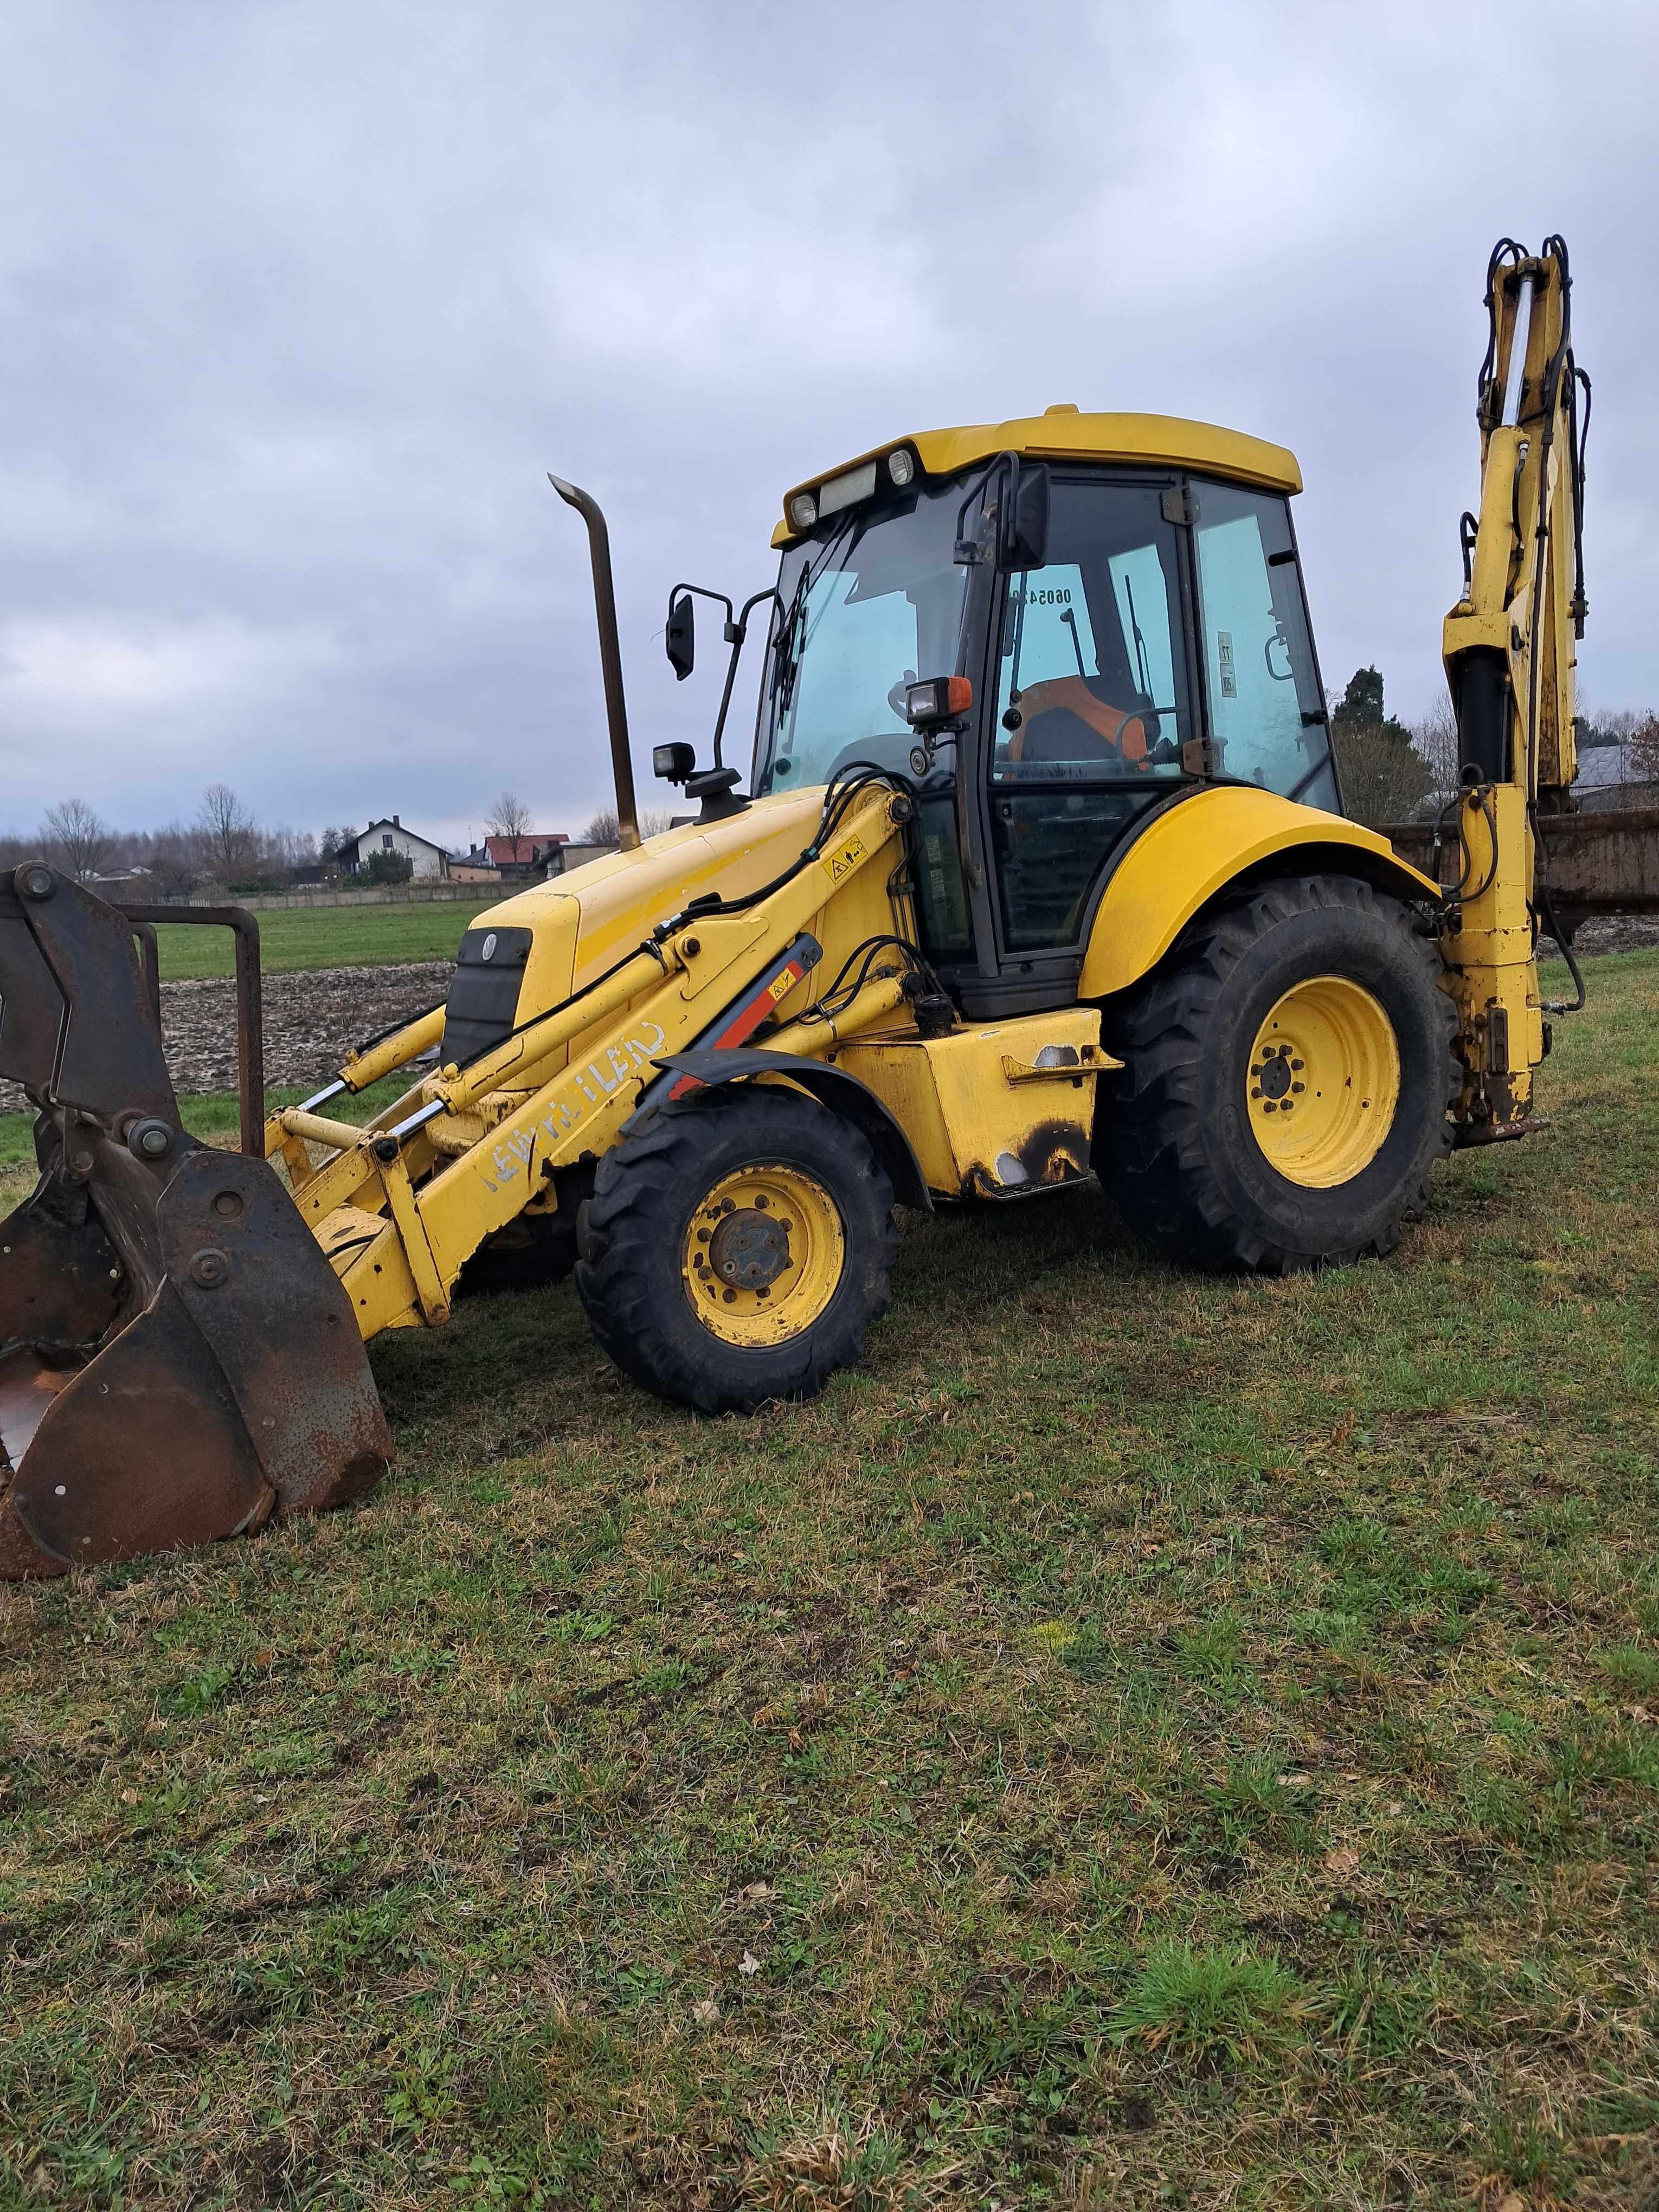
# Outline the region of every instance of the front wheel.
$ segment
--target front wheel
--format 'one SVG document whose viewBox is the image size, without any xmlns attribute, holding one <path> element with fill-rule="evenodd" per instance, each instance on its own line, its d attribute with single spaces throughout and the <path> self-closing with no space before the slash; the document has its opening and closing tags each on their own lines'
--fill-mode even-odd
<svg viewBox="0 0 1659 2212">
<path fill-rule="evenodd" d="M 1430 1166 L 1449 1148 L 1448 1109 L 1461 1088 L 1453 1004 L 1438 986 L 1440 957 L 1399 902 L 1350 878 L 1329 876 L 1275 882 L 1228 901 L 1191 926 L 1164 964 L 1107 1015 L 1106 1038 L 1127 1065 L 1102 1100 L 1094 1144 L 1096 1169 L 1133 1224 L 1200 1263 L 1280 1273 L 1391 1250 L 1405 1220 L 1424 1206 Z"/>
<path fill-rule="evenodd" d="M 819 1103 L 775 1085 L 758 1091 L 744 1085 L 661 1109 L 603 1158 L 579 1219 L 576 1284 L 597 1339 L 619 1365 L 654 1394 L 713 1414 L 817 1395 L 832 1374 L 861 1357 L 865 1328 L 886 1309 L 896 1237 L 891 1184 L 861 1133 Z"/>
</svg>

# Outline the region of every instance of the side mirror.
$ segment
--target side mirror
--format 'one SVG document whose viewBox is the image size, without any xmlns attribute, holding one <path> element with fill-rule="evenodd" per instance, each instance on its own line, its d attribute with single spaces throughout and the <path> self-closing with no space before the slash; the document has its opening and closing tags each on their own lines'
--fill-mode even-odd
<svg viewBox="0 0 1659 2212">
<path fill-rule="evenodd" d="M 999 553 L 1001 563 L 1006 568 L 1026 570 L 1040 568 L 1045 563 L 1049 525 L 1050 478 L 1047 465 L 1015 462 L 1011 467 L 1000 502 Z"/>
<path fill-rule="evenodd" d="M 695 632 L 693 601 L 690 593 L 684 593 L 670 606 L 665 637 L 666 655 L 678 681 L 684 681 L 692 672 L 695 663 Z"/>
</svg>

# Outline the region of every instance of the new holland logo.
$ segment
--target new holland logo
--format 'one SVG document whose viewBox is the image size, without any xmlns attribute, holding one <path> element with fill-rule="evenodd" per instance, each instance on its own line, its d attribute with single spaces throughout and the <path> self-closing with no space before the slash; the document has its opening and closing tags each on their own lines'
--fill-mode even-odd
<svg viewBox="0 0 1659 2212">
<path fill-rule="evenodd" d="M 866 848 L 860 838 L 854 836 L 836 854 L 823 860 L 821 864 L 832 882 L 836 884 L 848 875 L 865 856 Z"/>
</svg>

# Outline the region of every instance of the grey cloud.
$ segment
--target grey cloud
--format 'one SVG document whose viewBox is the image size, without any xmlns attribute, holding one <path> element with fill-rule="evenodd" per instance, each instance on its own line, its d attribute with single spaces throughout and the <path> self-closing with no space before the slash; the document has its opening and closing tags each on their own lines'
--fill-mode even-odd
<svg viewBox="0 0 1659 2212">
<path fill-rule="evenodd" d="M 831 14 L 756 5 L 355 4 L 25 0 L 0 22 L 0 130 L 12 155 L 0 250 L 8 350 L 0 364 L 0 822 L 29 823 L 68 787 L 135 826 L 165 819 L 223 773 L 270 818 L 308 826 L 392 807 L 440 833 L 462 834 L 509 781 L 550 826 L 574 826 L 605 794 L 598 673 L 581 534 L 544 483 L 549 465 L 589 484 L 611 514 L 636 740 L 704 733 L 713 678 L 675 688 L 657 645 L 666 587 L 678 576 L 753 589 L 784 485 L 902 429 L 1030 411 L 1056 399 L 1201 415 L 1290 443 L 1309 482 L 1298 514 L 1328 678 L 1376 659 L 1407 712 L 1434 696 L 1440 619 L 1455 582 L 1455 516 L 1474 495 L 1480 275 L 1493 237 L 1563 229 L 1574 246 L 1579 353 L 1595 377 L 1586 694 L 1633 703 L 1650 696 L 1654 303 L 1639 267 L 1656 197 L 1650 102 L 1659 31 L 1646 8 L 1273 4 L 846 5 Z"/>
</svg>

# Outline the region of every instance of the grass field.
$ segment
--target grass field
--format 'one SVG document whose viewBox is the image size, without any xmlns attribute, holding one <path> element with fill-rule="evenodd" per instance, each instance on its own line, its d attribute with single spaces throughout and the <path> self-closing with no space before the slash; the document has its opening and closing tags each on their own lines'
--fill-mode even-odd
<svg viewBox="0 0 1659 2212">
<path fill-rule="evenodd" d="M 453 958 L 465 930 L 489 904 L 500 904 L 500 896 L 477 904 L 455 902 L 275 910 L 259 913 L 262 967 L 267 973 L 288 972 L 356 965 L 377 966 Z M 161 924 L 157 931 L 162 979 L 231 975 L 234 972 L 234 942 L 228 930 L 195 926 Z"/>
<path fill-rule="evenodd" d="M 1559 1027 L 1544 1136 L 1451 1163 L 1429 1217 L 1389 1262 L 1284 1284 L 1187 1278 L 1132 1244 L 1097 1194 L 937 1217 L 908 1233 L 867 1364 L 810 1407 L 708 1424 L 642 1398 L 591 1346 L 572 1288 L 464 1303 L 447 1332 L 387 1340 L 374 1358 L 399 1443 L 396 1476 L 367 1508 L 211 1551 L 2 1595 L 0 2191 L 6 2203 L 117 2206 L 888 2206 L 1634 2208 L 1658 2202 L 1659 1548 L 1655 1547 L 1659 955 L 1595 962 L 1591 1012 Z"/>
</svg>

